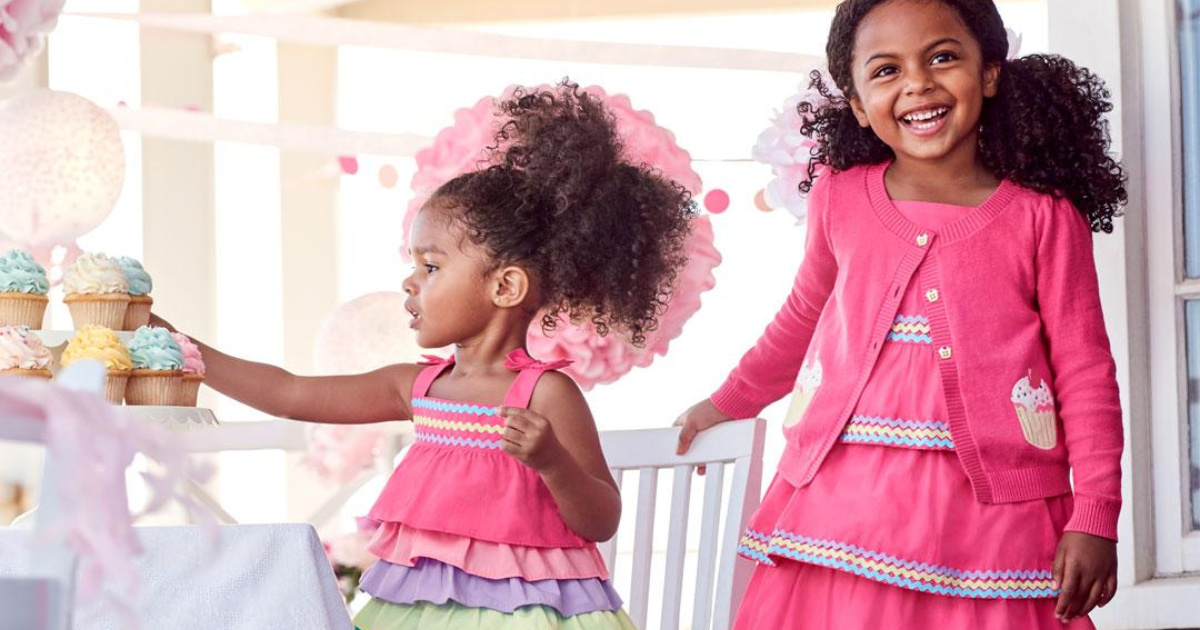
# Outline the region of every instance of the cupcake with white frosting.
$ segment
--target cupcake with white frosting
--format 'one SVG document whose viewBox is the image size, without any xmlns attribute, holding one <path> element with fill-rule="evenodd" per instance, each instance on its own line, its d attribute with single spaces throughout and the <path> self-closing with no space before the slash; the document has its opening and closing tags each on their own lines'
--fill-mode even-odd
<svg viewBox="0 0 1200 630">
<path fill-rule="evenodd" d="M 127 308 L 130 302 L 129 282 L 121 266 L 114 260 L 103 254 L 89 253 L 83 255 L 64 271 L 63 283 L 65 294 L 64 301 L 70 310 L 75 329 L 79 330 L 85 326 L 96 325 L 115 330 L 123 330 Z"/>
<path fill-rule="evenodd" d="M 28 377 L 48 380 L 52 378 L 52 354 L 39 337 L 26 326 L 0 326 L 0 376 L 9 376 Z"/>
</svg>

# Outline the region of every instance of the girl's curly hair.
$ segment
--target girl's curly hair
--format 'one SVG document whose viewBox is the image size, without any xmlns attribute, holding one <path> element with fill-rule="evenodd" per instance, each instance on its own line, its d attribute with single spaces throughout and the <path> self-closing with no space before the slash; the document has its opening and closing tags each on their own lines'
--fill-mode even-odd
<svg viewBox="0 0 1200 630">
<path fill-rule="evenodd" d="M 979 43 L 985 63 L 1001 65 L 997 95 L 984 101 L 980 124 L 979 152 L 983 165 L 997 177 L 1006 178 L 1035 191 L 1067 198 L 1087 217 L 1094 231 L 1113 232 L 1113 218 L 1122 215 L 1121 207 L 1127 200 L 1124 171 L 1108 153 L 1110 142 L 1108 125 L 1102 115 L 1112 110 L 1111 95 L 1098 76 L 1060 56 L 1034 55 L 1007 61 L 1007 32 L 993 0 L 931 0 L 953 8 Z M 846 0 L 837 6 L 826 49 L 830 74 L 842 94 L 835 93 L 815 70 L 810 76 L 811 84 L 828 103 L 820 106 L 801 101 L 797 109 L 805 120 L 801 132 L 817 141 L 809 167 L 809 180 L 801 184 L 801 191 L 808 192 L 821 164 L 839 172 L 860 164 L 875 164 L 894 157 L 893 151 L 868 128 L 860 127 L 848 103 L 854 92 L 851 64 L 857 29 L 867 13 L 890 0 Z"/>
<path fill-rule="evenodd" d="M 566 79 L 554 88 L 519 89 L 497 105 L 497 113 L 504 121 L 481 169 L 461 175 L 440 186 L 429 203 L 456 210 L 469 239 L 489 252 L 496 265 L 515 264 L 523 266 L 534 276 L 543 311 L 542 330 L 553 331 L 563 316 L 573 322 L 590 321 L 601 336 L 616 328 L 641 348 L 669 302 L 679 269 L 687 262 L 684 246 L 696 211 L 691 192 L 648 165 L 626 162 L 614 117 L 599 100 Z"/>
</svg>

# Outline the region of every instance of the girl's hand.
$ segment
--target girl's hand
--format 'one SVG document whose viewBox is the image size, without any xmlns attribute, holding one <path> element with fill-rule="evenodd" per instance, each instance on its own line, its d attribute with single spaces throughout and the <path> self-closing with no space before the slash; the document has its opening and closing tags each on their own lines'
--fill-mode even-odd
<svg viewBox="0 0 1200 630">
<path fill-rule="evenodd" d="M 502 450 L 536 471 L 545 472 L 570 456 L 558 439 L 548 419 L 528 409 L 523 408 L 501 407 L 499 414 L 506 419 L 506 427 L 501 445 Z"/>
<path fill-rule="evenodd" d="M 682 427 L 678 440 L 676 455 L 683 455 L 688 451 L 694 438 L 701 432 L 730 419 L 718 409 L 708 398 L 694 405 L 677 418 L 673 425 Z"/>
<path fill-rule="evenodd" d="M 1057 550 L 1053 570 L 1055 587 L 1062 589 L 1056 607 L 1055 614 L 1064 624 L 1085 615 L 1097 606 L 1104 607 L 1116 594 L 1116 570 L 1117 566 L 1116 543 L 1110 540 L 1079 532 L 1069 531 L 1064 533 Z"/>
</svg>

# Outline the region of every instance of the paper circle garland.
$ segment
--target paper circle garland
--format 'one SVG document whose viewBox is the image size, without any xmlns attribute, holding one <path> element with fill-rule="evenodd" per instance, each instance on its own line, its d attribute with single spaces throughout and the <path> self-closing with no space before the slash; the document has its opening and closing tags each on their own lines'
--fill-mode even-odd
<svg viewBox="0 0 1200 630">
<path fill-rule="evenodd" d="M 667 353 L 670 341 L 681 333 L 684 324 L 700 308 L 700 295 L 715 286 L 712 270 L 720 264 L 721 258 L 714 245 L 712 226 L 707 215 L 694 218 L 693 231 L 685 246 L 690 260 L 680 272 L 671 304 L 660 318 L 658 329 L 647 336 L 645 348 L 636 348 L 617 335 L 599 336 L 589 323 L 576 326 L 565 322 L 550 337 L 542 333 L 539 317 L 531 325 L 528 343 L 532 356 L 543 360 L 571 359 L 575 363 L 566 370 L 585 389 L 615 381 L 635 367 L 650 366 L 655 356 Z M 421 151 L 416 156 L 417 170 L 410 183 L 415 194 L 404 219 L 404 251 L 414 218 L 436 187 L 462 173 L 478 168 L 500 122 L 495 115 L 493 97 L 484 97 L 473 106 L 456 111 L 454 125 L 438 133 L 432 146 Z M 692 168 L 690 155 L 677 145 L 671 132 L 657 125 L 651 112 L 634 109 L 627 95 L 608 95 L 600 87 L 586 87 L 584 91 L 600 99 L 614 116 L 630 162 L 649 164 L 697 195 L 702 189 L 701 178 Z M 503 95 L 511 94 L 515 87 L 509 87 Z"/>
</svg>

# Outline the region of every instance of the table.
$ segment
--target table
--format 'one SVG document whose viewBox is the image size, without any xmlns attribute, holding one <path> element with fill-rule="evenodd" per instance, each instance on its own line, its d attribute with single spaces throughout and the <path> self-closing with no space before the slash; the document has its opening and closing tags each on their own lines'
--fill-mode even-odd
<svg viewBox="0 0 1200 630">
<path fill-rule="evenodd" d="M 136 528 L 146 553 L 137 560 L 141 594 L 142 627 L 178 630 L 261 630 L 266 627 L 313 630 L 352 630 L 352 624 L 316 531 L 309 524 L 226 525 L 217 527 L 212 540 L 204 527 L 150 527 Z M 32 531 L 0 527 L 0 578 L 19 575 L 31 566 Z M 74 630 L 120 630 L 113 617 L 97 605 L 75 615 Z M 0 628 L 6 628 L 4 619 L 0 618 Z"/>
</svg>

